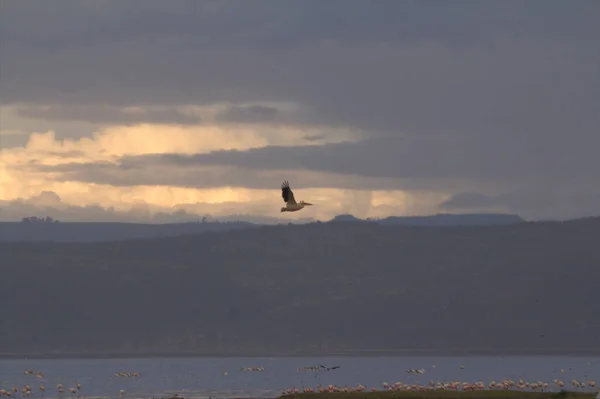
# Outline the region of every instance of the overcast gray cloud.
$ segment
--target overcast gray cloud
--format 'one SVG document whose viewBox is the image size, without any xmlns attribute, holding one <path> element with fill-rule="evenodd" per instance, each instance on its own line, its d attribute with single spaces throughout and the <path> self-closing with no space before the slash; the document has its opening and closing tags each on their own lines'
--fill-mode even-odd
<svg viewBox="0 0 600 399">
<path fill-rule="evenodd" d="M 284 2 L 279 0 L 166 2 L 162 1 L 59 0 L 49 3 L 25 0 L 3 2 L 0 27 L 2 42 L 0 104 L 19 106 L 19 115 L 34 118 L 83 120 L 94 123 L 119 123 L 150 122 L 197 123 L 179 110 L 182 105 L 230 104 L 216 116 L 216 123 L 328 125 L 352 128 L 363 132 L 365 142 L 299 147 L 270 147 L 242 152 L 216 152 L 188 157 L 175 154 L 121 159 L 119 164 L 73 164 L 52 167 L 64 174 L 58 178 L 116 184 L 177 184 L 196 188 L 235 183 L 245 187 L 266 187 L 282 177 L 323 188 L 326 178 L 337 177 L 330 185 L 369 189 L 423 187 L 455 193 L 479 193 L 480 197 L 457 197 L 443 206 L 457 210 L 465 200 L 477 203 L 472 206 L 499 206 L 531 210 L 548 198 L 543 212 L 569 213 L 568 207 L 594 211 L 592 187 L 600 187 L 600 111 L 600 53 L 598 49 L 600 2 L 593 0 L 571 2 L 546 0 L 488 2 L 319 0 Z M 147 110 L 135 116 L 122 113 L 123 107 L 140 107 Z M 205 174 L 191 173 L 193 168 L 204 170 Z"/>
<path fill-rule="evenodd" d="M 196 116 L 187 114 L 175 108 L 143 109 L 134 109 L 122 108 L 106 105 L 51 105 L 49 106 L 20 106 L 17 110 L 17 114 L 22 117 L 37 119 L 44 119 L 50 121 L 70 120 L 75 121 L 81 121 L 98 124 L 126 125 L 140 123 L 153 123 L 196 124 L 200 123 L 200 118 Z"/>
<path fill-rule="evenodd" d="M 230 186 L 277 190 L 276 183 L 284 179 L 292 181 L 295 187 L 331 187 L 343 189 L 381 190 L 422 190 L 455 193 L 454 197 L 440 204 L 440 209 L 448 211 L 490 210 L 515 212 L 527 218 L 577 217 L 600 213 L 600 178 L 598 174 L 600 163 L 596 148 L 588 148 L 577 151 L 558 147 L 551 151 L 540 143 L 529 146 L 523 142 L 504 144 L 492 141 L 479 146 L 479 152 L 468 151 L 474 146 L 467 139 L 459 140 L 452 137 L 426 137 L 419 139 L 372 139 L 355 143 L 334 143 L 317 146 L 280 147 L 272 146 L 244 151 L 217 151 L 197 155 L 163 154 L 121 157 L 116 163 L 74 163 L 51 166 L 31 165 L 36 170 L 47 172 L 59 172 L 59 179 L 125 186 L 140 184 L 205 188 L 219 186 Z M 477 188 L 483 192 L 463 192 Z"/>
<path fill-rule="evenodd" d="M 305 115 L 306 111 L 295 109 L 291 110 L 287 109 L 281 109 L 272 106 L 254 105 L 247 105 L 245 106 L 235 105 L 229 107 L 222 111 L 216 114 L 215 118 L 217 122 L 249 123 L 276 124 L 305 124 L 310 122 L 309 115 Z"/>
<path fill-rule="evenodd" d="M 276 171 L 280 172 L 309 171 L 361 176 L 368 178 L 381 177 L 391 179 L 462 179 L 522 183 L 543 181 L 550 176 L 553 183 L 592 182 L 600 184 L 600 159 L 597 155 L 597 148 L 550 148 L 542 142 L 527 143 L 524 139 L 507 142 L 491 139 L 479 144 L 475 138 L 460 139 L 450 136 L 399 139 L 393 138 L 371 139 L 359 142 L 348 142 L 289 147 L 281 146 L 271 146 L 241 151 L 214 151 L 209 153 L 192 155 L 174 154 L 163 154 L 122 157 L 117 165 L 109 163 L 74 165 L 59 165 L 49 169 L 63 172 L 82 171 L 93 166 L 95 170 L 113 167 L 121 171 L 140 170 L 150 167 L 162 167 L 191 168 L 216 166 L 236 168 L 241 180 L 249 170 Z M 480 149 L 476 152 L 470 150 L 476 146 Z"/>
<path fill-rule="evenodd" d="M 378 0 L 371 2 L 356 0 L 307 0 L 300 2 L 283 2 L 276 0 L 258 0 L 250 2 L 234 2 L 209 0 L 166 2 L 159 0 L 145 0 L 141 2 L 129 0 L 62 0 L 51 3 L 28 0 L 3 1 L 6 27 L 19 41 L 31 46 L 51 43 L 56 47 L 97 45 L 101 43 L 113 44 L 118 41 L 174 36 L 198 36 L 195 40 L 214 46 L 233 45 L 251 45 L 257 47 L 298 46 L 328 38 L 354 43 L 373 42 L 405 42 L 432 40 L 457 45 L 488 41 L 498 35 L 509 35 L 516 38 L 523 37 L 580 40 L 593 40 L 595 14 L 599 7 L 594 0 L 579 1 L 576 6 L 568 6 L 561 0 L 533 0 L 526 6 L 516 0 L 497 2 L 460 2 L 407 0 L 402 2 L 391 0 Z M 24 23 L 36 24 L 41 30 L 28 27 Z M 112 27 L 107 31 L 101 31 L 106 26 Z"/>
<path fill-rule="evenodd" d="M 600 107 L 599 54 L 595 37 L 600 37 L 600 4 L 594 1 L 579 1 L 576 6 L 557 1 L 505 2 L 327 1 L 282 2 L 278 1 L 208 2 L 59 1 L 46 4 L 27 0 L 4 2 L 1 103 L 21 102 L 128 105 L 203 104 L 216 102 L 288 101 L 299 103 L 312 111 L 312 119 L 327 123 L 359 126 L 372 132 L 400 133 L 446 132 L 485 135 L 527 134 L 535 138 L 565 133 L 581 137 L 598 126 L 598 116 L 591 111 Z"/>
<path fill-rule="evenodd" d="M 335 188 L 353 190 L 387 190 L 410 189 L 430 189 L 434 186 L 441 190 L 450 186 L 452 182 L 437 181 L 425 182 L 417 180 L 411 181 L 406 179 L 378 177 L 374 178 L 362 176 L 331 173 L 314 173 L 307 169 L 299 170 L 280 169 L 272 170 L 231 166 L 204 166 L 194 161 L 182 162 L 175 155 L 175 159 L 163 161 L 151 158 L 129 159 L 117 164 L 107 162 L 85 163 L 70 163 L 50 166 L 46 165 L 28 165 L 31 170 L 56 173 L 57 181 L 76 181 L 111 185 L 123 187 L 137 185 L 173 186 L 203 189 L 224 186 L 240 187 L 252 189 L 272 189 L 275 196 L 279 197 L 279 186 L 282 180 L 290 180 L 296 188 L 310 187 L 317 188 Z"/>
<path fill-rule="evenodd" d="M 496 195 L 486 195 L 478 193 L 468 192 L 458 193 L 448 200 L 441 203 L 440 207 L 446 211 L 459 212 L 479 210 L 477 211 L 517 212 L 529 219 L 537 220 L 544 219 L 563 219 L 576 218 L 600 214 L 600 190 L 596 187 L 573 187 L 569 189 L 548 186 L 538 187 L 524 187 L 519 191 L 514 191 Z"/>
</svg>

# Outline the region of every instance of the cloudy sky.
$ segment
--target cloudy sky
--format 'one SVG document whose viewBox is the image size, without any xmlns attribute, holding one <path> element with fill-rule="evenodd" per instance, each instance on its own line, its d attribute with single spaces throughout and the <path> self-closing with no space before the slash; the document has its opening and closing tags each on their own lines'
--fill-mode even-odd
<svg viewBox="0 0 600 399">
<path fill-rule="evenodd" d="M 560 219 L 600 214 L 600 23 L 600 2 L 593 0 L 470 1 L 362 0 L 170 0 L 3 0 L 0 17 L 0 220 L 13 220 L 34 214 L 55 216 L 62 220 L 113 220 L 170 221 L 202 216 L 247 218 L 326 219 L 345 212 L 364 217 L 429 214 L 440 212 L 515 212 L 528 219 Z M 282 203 L 279 185 L 288 179 L 298 198 L 317 204 L 296 214 L 279 214 Z"/>
</svg>

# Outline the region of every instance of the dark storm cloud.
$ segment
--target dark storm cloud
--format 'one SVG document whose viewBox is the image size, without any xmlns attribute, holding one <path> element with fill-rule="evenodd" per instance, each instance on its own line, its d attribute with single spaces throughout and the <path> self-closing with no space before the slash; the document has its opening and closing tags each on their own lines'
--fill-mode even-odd
<svg viewBox="0 0 600 399">
<path fill-rule="evenodd" d="M 196 124 L 200 123 L 200 118 L 196 116 L 188 115 L 174 108 L 158 109 L 148 109 L 132 110 L 110 106 L 98 105 L 72 105 L 68 106 L 62 105 L 53 105 L 49 106 L 21 106 L 16 109 L 16 114 L 22 117 L 52 121 L 68 120 L 75 121 L 82 121 L 99 124 L 115 124 L 124 125 L 140 123 L 179 124 Z"/>
<path fill-rule="evenodd" d="M 401 2 L 386 0 L 367 2 L 360 0 L 305 0 L 301 2 L 282 2 L 278 0 L 257 0 L 250 2 L 205 1 L 167 2 L 160 0 L 147 0 L 140 2 L 113 0 L 58 0 L 51 3 L 23 0 L 3 2 L 6 30 L 26 45 L 83 46 L 142 38 L 170 37 L 174 39 L 191 35 L 213 46 L 231 45 L 278 46 L 302 45 L 326 38 L 354 43 L 367 42 L 405 42 L 432 40 L 458 45 L 489 40 L 497 35 L 542 37 L 593 40 L 595 16 L 599 6 L 592 0 L 580 1 L 575 8 L 557 0 L 531 0 L 526 7 L 516 0 L 500 2 L 457 2 L 408 0 Z M 25 22 L 36 25 L 40 30 L 25 26 Z"/>
<path fill-rule="evenodd" d="M 484 181 L 504 185 L 512 183 L 561 184 L 600 182 L 597 172 L 600 168 L 600 161 L 595 148 L 589 148 L 585 151 L 541 151 L 542 143 L 529 145 L 525 142 L 506 143 L 492 140 L 479 144 L 479 152 L 471 151 L 473 137 L 460 140 L 452 137 L 425 137 L 417 139 L 371 139 L 363 141 L 289 147 L 271 146 L 243 151 L 216 151 L 205 154 L 188 155 L 176 154 L 157 154 L 123 157 L 117 163 L 73 164 L 41 167 L 45 170 L 64 173 L 68 179 L 123 185 L 142 184 L 177 184 L 207 187 L 223 185 L 236 185 L 255 188 L 264 188 L 266 184 L 273 184 L 268 175 L 285 177 L 302 171 L 360 177 L 360 184 L 368 184 L 371 189 L 389 189 L 390 179 L 400 181 L 396 187 L 406 185 L 406 181 L 413 181 L 413 185 L 427 185 L 431 189 L 441 189 L 440 180 L 455 181 L 462 179 L 478 182 Z M 344 181 L 321 181 L 327 187 L 348 187 Z M 229 168 L 226 180 L 224 174 L 211 169 L 201 173 L 199 168 Z M 365 181 L 382 177 L 370 184 Z M 198 171 L 191 174 L 190 170 Z"/>
<path fill-rule="evenodd" d="M 290 109 L 280 108 L 272 106 L 256 105 L 232 105 L 214 115 L 216 123 L 239 123 L 262 124 L 296 125 L 301 124 L 307 125 L 311 123 L 311 115 L 310 110 L 300 108 Z M 310 141 L 310 135 L 307 139 Z"/>
<path fill-rule="evenodd" d="M 311 142 L 318 142 L 326 138 L 328 136 L 325 134 L 315 134 L 313 135 L 309 135 L 305 136 L 304 140 Z"/>
<path fill-rule="evenodd" d="M 506 144 L 500 140 L 488 140 L 482 144 L 473 138 L 457 139 L 453 137 L 425 137 L 412 139 L 381 138 L 355 142 L 332 143 L 316 146 L 272 146 L 241 151 L 235 150 L 214 152 L 190 156 L 179 154 L 129 156 L 122 158 L 122 167 L 144 167 L 152 164 L 178 166 L 232 166 L 244 169 L 269 170 L 303 170 L 373 177 L 428 179 L 445 178 L 462 178 L 494 180 L 529 178 L 540 179 L 550 173 L 556 181 L 595 177 L 600 166 L 600 161 L 595 148 L 578 151 L 563 149 L 550 150 L 541 143 L 528 144 L 523 140 Z M 475 146 L 479 146 L 479 152 L 470 151 Z"/>
<path fill-rule="evenodd" d="M 531 219 L 568 219 L 600 214 L 600 189 L 593 187 L 572 186 L 568 189 L 548 186 L 534 186 L 532 187 L 523 187 L 519 190 L 496 195 L 488 195 L 472 192 L 463 192 L 455 195 L 440 204 L 440 208 L 449 211 L 479 210 L 483 211 L 490 210 L 510 212 L 516 212 Z"/>
<path fill-rule="evenodd" d="M 40 172 L 49 172 L 55 174 L 54 179 L 60 181 L 76 181 L 125 187 L 140 185 L 185 187 L 202 189 L 226 186 L 254 189 L 272 189 L 277 193 L 282 180 L 290 180 L 296 188 L 304 187 L 373 190 L 415 189 L 422 188 L 419 181 L 412 182 L 399 179 L 390 179 L 383 177 L 372 178 L 354 175 L 339 175 L 328 173 L 315 173 L 308 170 L 270 170 L 216 165 L 202 166 L 195 162 L 181 162 L 175 159 L 163 162 L 151 158 L 122 160 L 119 164 L 106 162 L 84 163 L 70 163 L 50 166 L 37 164 L 28 165 L 28 170 Z"/>
<path fill-rule="evenodd" d="M 599 57 L 596 40 L 600 35 L 600 5 L 593 1 L 580 1 L 576 6 L 556 1 L 457 2 L 385 1 L 371 2 L 347 0 L 287 2 L 261 0 L 249 2 L 188 2 L 58 1 L 50 3 L 12 1 L 4 3 L 2 29 L 3 44 L 1 102 L 132 105 L 161 104 L 202 104 L 224 101 L 240 104 L 261 101 L 286 101 L 301 104 L 309 110 L 303 117 L 314 122 L 356 126 L 369 131 L 406 134 L 440 132 L 494 135 L 525 134 L 535 136 L 563 134 L 587 136 L 599 126 L 596 110 L 600 107 Z"/>
<path fill-rule="evenodd" d="M 426 185 L 437 190 L 459 179 L 470 181 L 472 186 L 451 191 L 477 192 L 489 197 L 479 184 L 483 183 L 507 187 L 507 192 L 527 192 L 527 199 L 506 206 L 532 207 L 537 199 L 558 198 L 554 191 L 586 193 L 585 187 L 600 187 L 600 163 L 596 148 L 600 148 L 600 54 L 597 43 L 600 32 L 600 2 L 591 0 L 568 3 L 563 1 L 489 2 L 318 0 L 293 1 L 207 1 L 173 2 L 148 0 L 143 2 L 96 0 L 40 2 L 4 1 L 0 23 L 2 42 L 0 104 L 16 104 L 26 107 L 51 104 L 68 108 L 98 107 L 203 105 L 224 102 L 234 105 L 216 117 L 219 122 L 322 124 L 361 129 L 367 141 L 357 144 L 334 144 L 321 147 L 267 148 L 243 152 L 219 152 L 187 158 L 176 155 L 123 159 L 121 165 L 70 165 L 63 178 L 112 181 L 122 184 L 158 180 L 198 186 L 223 185 L 224 179 L 248 186 L 264 186 L 286 174 L 303 180 L 304 184 L 326 184 L 306 177 L 302 171 L 325 172 L 353 178 L 352 184 L 377 185 Z M 230 169 L 227 174 L 190 174 L 191 167 Z M 283 107 L 247 104 L 292 104 L 303 112 L 285 111 Z M 546 202 L 560 211 L 569 204 L 557 200 Z M 522 190 L 531 184 L 542 187 L 538 190 Z M 351 185 L 337 180 L 329 184 Z M 94 115 L 100 119 L 116 115 Z"/>
<path fill-rule="evenodd" d="M 440 204 L 442 208 L 455 210 L 458 209 L 486 208 L 490 207 L 503 206 L 502 196 L 491 196 L 478 193 L 468 192 L 463 192 L 454 195 L 449 199 Z"/>
<path fill-rule="evenodd" d="M 217 115 L 216 119 L 219 121 L 242 122 L 271 122 L 277 120 L 281 114 L 281 111 L 274 107 L 260 106 L 232 106 Z"/>
</svg>

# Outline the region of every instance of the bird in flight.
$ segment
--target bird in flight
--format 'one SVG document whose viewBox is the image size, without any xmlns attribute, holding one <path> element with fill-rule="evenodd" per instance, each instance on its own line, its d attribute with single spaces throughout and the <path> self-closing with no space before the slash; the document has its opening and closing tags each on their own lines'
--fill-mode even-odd
<svg viewBox="0 0 600 399">
<path fill-rule="evenodd" d="M 319 366 L 323 368 L 327 371 L 334 370 L 340 368 L 340 366 L 338 365 L 334 366 L 330 366 L 324 365 L 319 364 Z"/>
<path fill-rule="evenodd" d="M 302 209 L 306 206 L 312 206 L 313 204 L 303 201 L 301 201 L 298 203 L 295 201 L 294 194 L 291 189 L 288 182 L 284 181 L 281 186 L 282 192 L 282 197 L 287 206 L 281 208 L 281 212 L 293 212 L 298 211 Z"/>
</svg>

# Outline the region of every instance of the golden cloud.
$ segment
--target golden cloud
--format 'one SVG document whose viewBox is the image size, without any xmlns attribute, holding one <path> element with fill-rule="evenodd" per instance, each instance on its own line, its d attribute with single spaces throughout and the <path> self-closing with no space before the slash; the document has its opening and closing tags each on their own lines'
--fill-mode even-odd
<svg viewBox="0 0 600 399">
<path fill-rule="evenodd" d="M 120 186 L 66 180 L 57 172 L 44 172 L 28 166 L 35 165 L 59 165 L 67 163 L 113 162 L 121 156 L 170 153 L 189 154 L 206 153 L 217 150 L 243 150 L 271 145 L 289 146 L 298 145 L 319 145 L 323 143 L 354 139 L 357 134 L 341 129 L 329 129 L 321 141 L 317 142 L 306 138 L 323 134 L 323 129 L 243 125 L 213 126 L 178 126 L 141 124 L 133 126 L 121 126 L 109 127 L 95 133 L 92 137 L 58 140 L 54 132 L 33 133 L 25 146 L 2 149 L 0 161 L 0 201 L 25 201 L 29 198 L 37 198 L 43 191 L 57 193 L 60 199 L 53 207 L 57 209 L 71 206 L 82 207 L 93 205 L 125 212 L 135 209 L 145 209 L 149 214 L 180 209 L 199 215 L 257 214 L 265 216 L 280 217 L 279 209 L 283 203 L 278 189 L 279 182 L 275 182 L 273 189 L 264 190 L 233 187 L 193 188 L 164 185 L 158 186 L 135 184 Z M 431 211 L 442 199 L 438 194 L 408 193 L 400 191 L 362 191 L 327 188 L 298 189 L 297 199 L 305 199 L 318 205 L 304 211 L 285 215 L 285 219 L 312 218 L 325 220 L 342 213 L 351 213 L 359 217 L 382 217 L 387 215 Z M 419 195 L 419 201 L 413 200 L 414 195 Z M 9 216 L 0 214 L 5 219 Z"/>
</svg>

